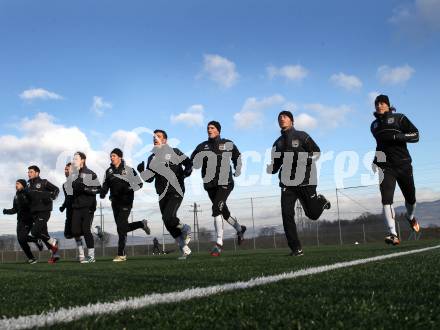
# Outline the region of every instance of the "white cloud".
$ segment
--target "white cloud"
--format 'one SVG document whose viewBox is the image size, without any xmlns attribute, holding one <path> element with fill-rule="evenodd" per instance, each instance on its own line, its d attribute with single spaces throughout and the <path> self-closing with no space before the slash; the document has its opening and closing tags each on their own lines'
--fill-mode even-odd
<svg viewBox="0 0 440 330">
<path fill-rule="evenodd" d="M 436 31 L 440 29 L 440 0 L 417 0 L 397 7 L 393 11 L 393 15 L 389 18 L 389 22 L 401 28 L 405 32 L 413 35 L 422 33 L 427 30 Z"/>
<path fill-rule="evenodd" d="M 274 66 L 269 66 L 266 68 L 269 78 L 272 79 L 278 76 L 283 77 L 288 80 L 296 81 L 300 81 L 304 79 L 308 74 L 308 70 L 302 66 L 300 65 L 286 65 L 278 68 Z"/>
<path fill-rule="evenodd" d="M 298 115 L 294 116 L 294 118 L 295 128 L 299 130 L 306 130 L 313 129 L 317 127 L 318 123 L 317 119 L 305 113 L 301 113 Z"/>
<path fill-rule="evenodd" d="M 411 78 L 415 71 L 412 67 L 406 64 L 406 65 L 399 67 L 395 67 L 393 68 L 386 65 L 380 66 L 377 71 L 377 75 L 381 83 L 391 85 L 402 84 L 406 82 Z"/>
<path fill-rule="evenodd" d="M 264 117 L 262 111 L 269 108 L 272 108 L 284 102 L 285 100 L 283 96 L 278 94 L 276 94 L 259 100 L 254 97 L 247 98 L 240 112 L 234 114 L 233 118 L 234 118 L 235 127 L 240 128 L 248 128 L 256 126 L 261 125 Z"/>
<path fill-rule="evenodd" d="M 346 121 L 347 115 L 353 110 L 349 106 L 343 105 L 337 107 L 327 106 L 322 104 L 316 103 L 318 104 L 308 104 L 303 107 L 306 109 L 315 112 L 318 116 L 318 121 L 322 127 L 333 129 L 338 127 Z"/>
<path fill-rule="evenodd" d="M 48 100 L 62 100 L 63 98 L 62 96 L 55 93 L 42 88 L 32 88 L 24 91 L 19 95 L 21 99 L 28 101 L 37 100 L 35 99 Z"/>
<path fill-rule="evenodd" d="M 93 99 L 93 103 L 91 109 L 91 111 L 95 113 L 98 117 L 100 117 L 104 115 L 106 109 L 110 109 L 112 108 L 112 104 L 108 102 L 104 101 L 103 97 L 98 96 L 94 96 Z"/>
<path fill-rule="evenodd" d="M 231 87 L 238 81 L 239 75 L 236 70 L 236 66 L 235 63 L 222 56 L 214 54 L 204 54 L 204 66 L 202 76 L 204 75 L 221 86 L 227 88 Z"/>
<path fill-rule="evenodd" d="M 173 124 L 179 123 L 183 123 L 190 127 L 195 126 L 203 126 L 204 118 L 204 106 L 200 104 L 196 104 L 189 107 L 186 112 L 181 113 L 177 115 L 171 115 L 170 119 Z"/>
<path fill-rule="evenodd" d="M 104 140 L 99 149 L 93 148 L 86 134 L 75 126 L 68 127 L 58 124 L 53 116 L 46 113 L 39 113 L 31 118 L 23 118 L 16 126 L 18 134 L 14 135 L 0 135 L 0 155 L 3 160 L 0 164 L 0 201 L 4 200 L 5 186 L 10 188 L 17 178 L 26 178 L 27 167 L 32 164 L 38 165 L 42 171 L 41 175 L 60 186 L 64 180 L 64 166 L 66 162 L 71 160 L 75 151 L 83 151 L 87 156 L 87 163 L 98 175 L 102 179 L 103 174 L 109 163 L 109 153 L 113 148 L 118 147 L 124 151 L 124 158 L 131 163 L 131 156 L 135 147 L 139 147 L 142 141 L 136 132 L 120 130 L 113 132 L 109 138 Z M 6 190 L 10 192 L 11 188 Z"/>
<path fill-rule="evenodd" d="M 334 74 L 330 77 L 330 81 L 334 84 L 339 87 L 341 87 L 349 91 L 359 89 L 361 88 L 363 84 L 359 78 L 353 75 L 347 75 L 341 72 L 337 74 Z"/>
<path fill-rule="evenodd" d="M 235 127 L 244 129 L 245 128 L 249 128 L 261 125 L 262 123 L 263 117 L 262 113 L 258 112 L 239 112 L 234 114 L 233 119 L 234 117 Z"/>
</svg>

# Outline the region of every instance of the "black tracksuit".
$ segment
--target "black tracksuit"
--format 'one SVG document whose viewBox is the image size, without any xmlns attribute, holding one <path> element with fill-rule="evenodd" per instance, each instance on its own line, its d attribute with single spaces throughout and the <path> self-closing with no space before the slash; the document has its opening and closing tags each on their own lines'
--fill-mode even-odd
<svg viewBox="0 0 440 330">
<path fill-rule="evenodd" d="M 241 159 L 239 150 L 233 142 L 227 139 L 224 139 L 219 136 L 217 138 L 208 140 L 198 145 L 191 156 L 195 168 L 201 168 L 201 173 L 204 183 L 204 188 L 207 192 L 212 204 L 212 217 L 222 215 L 226 221 L 230 216 L 230 212 L 226 204 L 227 198 L 234 188 L 234 184 L 232 169 L 230 164 L 232 160 L 235 172 L 234 176 L 239 176 L 241 172 Z"/>
<path fill-rule="evenodd" d="M 65 222 L 64 235 L 66 239 L 70 239 L 73 238 L 72 229 L 72 218 L 73 210 L 72 206 L 73 200 L 73 194 L 71 191 L 70 195 L 67 191 L 69 188 L 69 184 L 71 188 L 71 181 L 68 179 L 63 185 L 63 190 L 64 196 L 65 198 L 63 203 L 60 207 L 60 212 L 62 212 L 66 211 L 66 217 Z"/>
<path fill-rule="evenodd" d="M 24 191 L 30 202 L 30 210 L 33 221 L 33 226 L 31 230 L 32 236 L 42 240 L 49 249 L 48 242 L 50 238 L 48 232 L 47 225 L 53 206 L 53 202 L 57 197 L 59 193 L 59 189 L 47 180 L 38 177 L 29 180 L 27 186 Z"/>
<path fill-rule="evenodd" d="M 118 256 L 125 256 L 125 248 L 127 237 L 127 233 L 137 229 L 143 228 L 143 223 L 140 221 L 129 223 L 128 220 L 132 207 L 134 198 L 134 192 L 142 188 L 143 183 L 134 169 L 125 164 L 125 161 L 122 161 L 118 168 L 112 165 L 106 170 L 104 182 L 101 190 L 100 197 L 103 199 L 110 189 L 110 199 L 112 204 L 112 208 L 119 238 L 118 243 Z"/>
<path fill-rule="evenodd" d="M 279 172 L 280 186 L 282 190 L 281 195 L 281 204 L 283 224 L 289 247 L 294 251 L 302 248 L 297 234 L 297 230 L 295 222 L 295 204 L 298 198 L 302 206 L 307 217 L 313 220 L 317 220 L 323 212 L 326 200 L 316 193 L 317 181 L 316 166 L 315 162 L 319 155 L 320 149 L 310 136 L 306 133 L 302 131 L 298 131 L 293 127 L 289 129 L 282 131 L 280 136 L 273 145 L 272 154 L 272 162 L 267 171 L 272 174 Z"/>
<path fill-rule="evenodd" d="M 29 201 L 24 190 L 19 190 L 21 191 L 17 191 L 13 201 L 13 207 L 10 209 L 4 209 L 2 214 L 10 215 L 17 214 L 17 238 L 20 246 L 24 252 L 28 259 L 35 259 L 27 242 L 36 242 L 37 239 L 29 235 L 33 225 L 33 221 L 32 216 L 30 212 Z"/>
<path fill-rule="evenodd" d="M 148 183 L 155 181 L 155 187 L 156 191 L 159 196 L 159 204 L 163 220 L 166 228 L 173 238 L 179 237 L 182 233 L 179 226 L 180 220 L 177 216 L 177 212 L 182 202 L 185 191 L 184 179 L 190 175 L 192 171 L 192 161 L 177 148 L 172 148 L 166 144 L 159 147 L 155 147 L 148 159 L 146 170 L 142 175 Z M 140 163 L 140 170 L 142 166 Z"/>
<path fill-rule="evenodd" d="M 389 111 L 383 114 L 374 113 L 375 119 L 371 125 L 371 131 L 377 143 L 376 152 L 374 163 L 381 169 L 380 174 L 380 188 L 383 205 L 391 205 L 393 202 L 395 186 L 397 181 L 407 203 L 412 205 L 416 203 L 415 189 L 412 166 L 411 164 L 412 160 L 407 147 L 407 143 L 415 143 L 419 141 L 419 133 L 417 129 L 404 114 Z"/>
<path fill-rule="evenodd" d="M 94 239 L 91 230 L 94 214 L 97 205 L 96 196 L 100 191 L 101 187 L 96 174 L 91 170 L 85 166 L 82 169 L 71 174 L 72 178 L 72 187 L 73 191 L 72 206 L 72 231 L 73 237 L 77 237 L 84 236 L 86 242 L 87 248 L 94 248 Z"/>
</svg>

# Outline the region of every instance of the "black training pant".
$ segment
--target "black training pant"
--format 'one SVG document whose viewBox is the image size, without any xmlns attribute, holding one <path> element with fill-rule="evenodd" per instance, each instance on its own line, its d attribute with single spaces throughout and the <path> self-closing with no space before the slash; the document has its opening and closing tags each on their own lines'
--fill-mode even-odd
<svg viewBox="0 0 440 330">
<path fill-rule="evenodd" d="M 119 238 L 118 241 L 118 256 L 125 256 L 125 249 L 127 238 L 127 232 L 133 231 L 137 229 L 143 228 L 143 224 L 142 221 L 138 221 L 130 223 L 129 224 L 128 220 L 131 210 L 131 206 L 123 206 L 112 203 L 112 208 Z"/>
<path fill-rule="evenodd" d="M 207 189 L 208 195 L 212 203 L 212 216 L 214 217 L 222 215 L 225 220 L 229 219 L 230 215 L 230 212 L 226 204 L 227 199 L 233 189 L 232 185 L 227 186 L 218 186 L 214 188 Z"/>
<path fill-rule="evenodd" d="M 28 223 L 20 221 L 18 222 L 17 223 L 17 238 L 20 246 L 27 257 L 29 259 L 34 259 L 34 255 L 32 253 L 29 245 L 28 242 L 35 242 L 38 240 L 28 235 L 31 231 L 32 227 L 32 223 Z"/>
<path fill-rule="evenodd" d="M 397 167 L 383 167 L 380 176 L 380 188 L 382 199 L 382 205 L 389 205 L 393 204 L 394 193 L 397 182 L 401 190 L 406 202 L 412 205 L 416 203 L 415 188 L 414 182 L 412 164 L 404 164 Z"/>
<path fill-rule="evenodd" d="M 174 239 L 182 235 L 181 229 L 177 227 L 181 221 L 177 216 L 177 212 L 182 202 L 183 197 L 175 193 L 167 194 L 159 201 L 159 203 L 163 221 L 166 228 Z"/>
<path fill-rule="evenodd" d="M 84 236 L 86 243 L 87 248 L 94 248 L 94 240 L 93 235 L 91 231 L 92 224 L 94 216 L 94 210 L 90 210 L 87 206 L 83 208 L 74 208 L 72 214 L 72 233 L 73 237 L 77 237 Z"/>
<path fill-rule="evenodd" d="M 299 186 L 283 188 L 281 194 L 281 205 L 283 225 L 288 244 L 292 251 L 294 251 L 301 248 L 301 244 L 298 237 L 295 219 L 295 202 L 299 199 L 304 211 L 305 215 L 312 220 L 317 220 L 323 212 L 325 203 L 325 199 L 319 198 L 316 192 L 316 185 L 310 185 L 308 186 Z"/>
<path fill-rule="evenodd" d="M 66 239 L 70 239 L 73 238 L 72 227 L 72 220 L 73 210 L 71 207 L 67 207 L 69 208 L 66 208 L 66 216 L 64 232 L 64 236 Z"/>
<path fill-rule="evenodd" d="M 48 235 L 47 223 L 50 217 L 50 211 L 44 211 L 42 212 L 37 212 L 32 214 L 33 221 L 33 225 L 31 229 L 31 233 L 34 238 L 41 239 L 46 245 L 47 247 L 48 243 L 47 243 L 50 238 L 49 233 Z"/>
</svg>

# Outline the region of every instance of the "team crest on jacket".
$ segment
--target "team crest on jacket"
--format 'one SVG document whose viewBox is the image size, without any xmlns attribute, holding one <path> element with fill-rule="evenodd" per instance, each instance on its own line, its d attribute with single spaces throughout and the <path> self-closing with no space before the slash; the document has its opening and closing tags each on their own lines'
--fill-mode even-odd
<svg viewBox="0 0 440 330">
<path fill-rule="evenodd" d="M 395 121 L 396 120 L 392 117 L 393 118 L 388 118 L 387 123 L 389 124 L 393 124 Z"/>
<path fill-rule="evenodd" d="M 209 145 L 205 144 L 204 148 L 205 150 L 209 150 Z"/>
<path fill-rule="evenodd" d="M 41 184 L 39 182 L 36 186 L 37 189 L 40 189 L 41 188 Z"/>
<path fill-rule="evenodd" d="M 233 143 L 231 142 L 225 142 L 227 143 L 219 144 L 219 150 L 222 151 L 228 151 L 232 150 L 233 146 Z"/>
<path fill-rule="evenodd" d="M 292 147 L 295 148 L 299 147 L 300 142 L 298 141 L 300 140 L 296 139 L 292 141 Z"/>
<path fill-rule="evenodd" d="M 113 172 L 114 171 L 110 168 L 108 171 L 109 174 L 112 174 Z"/>
<path fill-rule="evenodd" d="M 125 175 L 123 176 L 127 175 L 127 173 L 125 169 L 121 172 L 121 175 Z"/>
</svg>

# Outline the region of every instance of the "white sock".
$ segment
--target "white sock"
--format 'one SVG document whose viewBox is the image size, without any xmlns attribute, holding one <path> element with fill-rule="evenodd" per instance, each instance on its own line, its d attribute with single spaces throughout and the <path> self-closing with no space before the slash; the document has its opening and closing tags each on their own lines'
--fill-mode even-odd
<svg viewBox="0 0 440 330">
<path fill-rule="evenodd" d="M 55 245 L 56 240 L 54 238 L 50 238 L 48 241 L 49 244 L 53 246 L 54 245 Z"/>
<path fill-rule="evenodd" d="M 216 243 L 221 246 L 223 245 L 223 220 L 222 216 L 218 216 L 214 217 L 214 226 L 216 233 L 216 238 L 217 236 Z"/>
<path fill-rule="evenodd" d="M 238 222 L 237 219 L 231 216 L 227 219 L 225 219 L 237 232 L 241 232 L 241 226 Z"/>
<path fill-rule="evenodd" d="M 95 249 L 93 248 L 89 248 L 88 251 L 88 256 L 94 258 L 95 256 Z"/>
<path fill-rule="evenodd" d="M 79 239 L 75 239 L 76 244 L 78 249 L 78 254 L 80 258 L 84 258 L 84 249 L 83 245 L 82 240 L 80 237 Z"/>
<path fill-rule="evenodd" d="M 393 206 L 388 204 L 383 206 L 384 208 L 384 213 L 386 224 L 389 230 L 389 234 L 390 233 L 394 235 L 397 236 L 395 220 L 394 215 L 394 211 Z"/>
<path fill-rule="evenodd" d="M 413 204 L 405 203 L 405 205 L 407 212 L 406 216 L 408 220 L 410 220 L 414 219 L 415 210 L 416 206 L 416 203 Z"/>
</svg>

